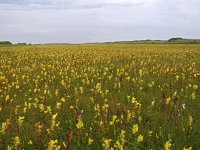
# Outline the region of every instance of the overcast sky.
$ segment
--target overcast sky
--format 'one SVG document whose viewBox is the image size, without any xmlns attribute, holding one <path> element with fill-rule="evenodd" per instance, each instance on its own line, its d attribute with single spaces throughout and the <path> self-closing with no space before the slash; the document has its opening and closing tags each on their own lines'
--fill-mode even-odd
<svg viewBox="0 0 200 150">
<path fill-rule="evenodd" d="M 200 38 L 200 0 L 0 0 L 0 41 L 4 40 L 8 40 L 14 43 L 22 42 L 33 43 L 50 43 L 54 42 L 77 43 L 91 42 L 114 41 L 146 39 L 167 39 L 172 37 L 195 38 Z"/>
</svg>

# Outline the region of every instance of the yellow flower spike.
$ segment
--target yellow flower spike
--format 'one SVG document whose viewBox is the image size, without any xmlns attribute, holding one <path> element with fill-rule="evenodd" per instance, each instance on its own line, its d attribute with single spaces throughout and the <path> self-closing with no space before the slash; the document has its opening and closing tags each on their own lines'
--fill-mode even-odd
<svg viewBox="0 0 200 150">
<path fill-rule="evenodd" d="M 143 142 L 143 138 L 144 139 L 142 135 L 140 134 L 137 139 L 138 142 Z"/>
<path fill-rule="evenodd" d="M 61 108 L 62 103 L 58 102 L 56 104 L 56 108 L 59 109 Z"/>
<path fill-rule="evenodd" d="M 189 114 L 188 121 L 189 126 L 192 126 L 193 120 L 192 116 L 190 115 Z"/>
<path fill-rule="evenodd" d="M 58 113 L 57 113 L 53 115 L 52 118 L 54 121 L 58 115 Z"/>
<path fill-rule="evenodd" d="M 20 117 L 19 115 L 18 122 L 19 126 L 22 126 L 22 124 L 24 121 L 25 117 Z"/>
<path fill-rule="evenodd" d="M 24 113 L 26 113 L 27 109 L 27 107 L 24 107 L 23 110 Z"/>
<path fill-rule="evenodd" d="M 137 101 L 135 97 L 132 97 L 131 101 L 133 105 L 134 104 L 138 102 Z"/>
<path fill-rule="evenodd" d="M 29 140 L 28 145 L 32 145 L 33 144 L 32 140 Z"/>
<path fill-rule="evenodd" d="M 16 85 L 15 88 L 18 89 L 21 87 L 18 85 Z"/>
<path fill-rule="evenodd" d="M 104 124 L 102 120 L 99 122 L 99 126 L 102 127 Z"/>
<path fill-rule="evenodd" d="M 164 146 L 165 150 L 170 150 L 172 145 L 171 142 L 172 141 L 166 141 L 165 145 Z"/>
<path fill-rule="evenodd" d="M 176 80 L 178 81 L 179 80 L 179 76 L 177 74 L 176 76 Z"/>
<path fill-rule="evenodd" d="M 46 110 L 47 108 L 46 112 L 47 114 L 47 112 L 51 114 L 52 113 L 51 110 L 51 106 L 47 106 Z"/>
<path fill-rule="evenodd" d="M 83 94 L 84 90 L 83 92 L 83 87 L 79 87 L 80 93 Z"/>
<path fill-rule="evenodd" d="M 192 100 L 195 100 L 196 99 L 196 95 L 195 92 L 192 92 L 191 96 Z"/>
<path fill-rule="evenodd" d="M 55 126 L 57 126 L 58 128 L 59 124 L 58 122 L 56 125 L 56 117 L 59 115 L 57 113 L 53 115 L 52 116 L 51 129 L 51 131 L 53 131 Z"/>
<path fill-rule="evenodd" d="M 74 106 L 72 105 L 70 105 L 70 109 L 74 109 Z"/>
<path fill-rule="evenodd" d="M 8 94 L 5 99 L 7 102 L 10 98 L 10 96 Z"/>
<path fill-rule="evenodd" d="M 171 100 L 169 96 L 166 100 L 166 104 L 168 105 Z"/>
<path fill-rule="evenodd" d="M 7 150 L 12 150 L 12 147 L 11 146 L 7 146 Z"/>
<path fill-rule="evenodd" d="M 143 74 L 143 70 L 140 69 L 139 72 L 139 73 L 140 78 Z"/>
<path fill-rule="evenodd" d="M 198 89 L 198 85 L 193 85 L 193 89 L 196 90 Z"/>
<path fill-rule="evenodd" d="M 90 145 L 95 141 L 93 139 L 89 138 L 88 141 L 88 145 Z"/>
<path fill-rule="evenodd" d="M 64 141 L 63 144 L 64 148 L 67 148 L 67 145 Z"/>
<path fill-rule="evenodd" d="M 18 148 L 20 144 L 20 139 L 17 135 L 14 139 L 13 144 L 14 148 L 18 149 Z"/>
<path fill-rule="evenodd" d="M 132 116 L 132 114 L 130 110 L 127 110 L 127 121 L 129 122 Z"/>
<path fill-rule="evenodd" d="M 138 119 L 139 123 L 143 122 L 142 121 L 142 117 L 140 115 Z"/>
<path fill-rule="evenodd" d="M 39 104 L 40 112 L 43 112 L 44 110 L 44 105 L 43 104 Z"/>
<path fill-rule="evenodd" d="M 48 148 L 46 149 L 51 150 L 60 150 L 60 146 L 58 146 L 58 140 L 50 140 L 50 142 L 48 144 Z"/>
<path fill-rule="evenodd" d="M 109 122 L 110 125 L 112 125 L 116 122 L 117 116 L 118 115 L 113 115 L 112 121 Z"/>
<path fill-rule="evenodd" d="M 3 122 L 1 128 L 0 129 L 0 133 L 5 134 L 6 132 L 7 127 L 8 128 L 10 124 L 10 120 L 8 119 L 5 121 L 7 122 Z"/>
<path fill-rule="evenodd" d="M 148 132 L 148 136 L 152 136 L 153 131 L 151 130 L 149 131 Z"/>
<path fill-rule="evenodd" d="M 151 106 L 154 106 L 155 105 L 155 101 L 152 101 L 151 104 Z"/>
<path fill-rule="evenodd" d="M 99 93 L 101 90 L 101 83 L 97 83 L 96 85 L 96 89 Z"/>
<path fill-rule="evenodd" d="M 106 149 L 110 149 L 110 144 L 112 140 L 113 139 L 104 139 L 103 137 L 103 141 L 102 145 L 104 148 L 104 149 L 108 150 Z"/>
<path fill-rule="evenodd" d="M 76 127 L 79 129 L 82 129 L 84 126 L 83 121 L 81 120 L 79 120 L 77 124 L 76 123 Z"/>
<path fill-rule="evenodd" d="M 46 130 L 48 135 L 52 134 L 51 133 L 51 130 L 49 128 Z"/>
<path fill-rule="evenodd" d="M 63 80 L 61 80 L 61 85 L 65 86 L 63 85 L 65 85 L 65 81 Z"/>
<path fill-rule="evenodd" d="M 132 133 L 134 134 L 138 132 L 139 128 L 140 127 L 136 124 L 134 124 L 132 128 Z"/>
<path fill-rule="evenodd" d="M 62 102 L 65 102 L 65 98 L 63 96 L 61 99 Z"/>
<path fill-rule="evenodd" d="M 192 150 L 192 147 L 186 148 L 184 146 L 183 150 Z"/>
</svg>

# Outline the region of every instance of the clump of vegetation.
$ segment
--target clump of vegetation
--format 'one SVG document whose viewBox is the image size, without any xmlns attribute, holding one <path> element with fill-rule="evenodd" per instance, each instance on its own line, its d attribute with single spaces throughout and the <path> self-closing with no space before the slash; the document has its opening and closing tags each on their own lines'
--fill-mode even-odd
<svg viewBox="0 0 200 150">
<path fill-rule="evenodd" d="M 171 42 L 175 42 L 181 40 L 183 40 L 183 38 L 178 37 L 176 38 L 172 38 L 167 41 Z"/>
<path fill-rule="evenodd" d="M 0 41 L 0 45 L 10 45 L 13 44 L 9 41 Z"/>
</svg>

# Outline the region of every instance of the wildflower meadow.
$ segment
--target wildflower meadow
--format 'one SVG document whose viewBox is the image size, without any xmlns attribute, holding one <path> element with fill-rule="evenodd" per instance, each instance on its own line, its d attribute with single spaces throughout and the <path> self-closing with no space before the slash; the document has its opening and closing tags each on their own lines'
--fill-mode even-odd
<svg viewBox="0 0 200 150">
<path fill-rule="evenodd" d="M 0 149 L 13 150 L 23 149 L 28 150 L 40 149 L 57 150 L 61 149 L 74 150 L 130 150 L 196 150 L 200 149 L 200 55 L 200 45 L 196 44 L 86 44 L 82 45 L 50 45 L 14 46 L 0 47 Z"/>
</svg>

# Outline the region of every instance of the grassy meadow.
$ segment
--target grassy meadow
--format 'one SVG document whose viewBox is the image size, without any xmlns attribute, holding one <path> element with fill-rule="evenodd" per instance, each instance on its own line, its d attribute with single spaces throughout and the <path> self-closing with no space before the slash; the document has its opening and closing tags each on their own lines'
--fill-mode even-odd
<svg viewBox="0 0 200 150">
<path fill-rule="evenodd" d="M 88 150 L 92 149 L 97 150 L 144 150 L 148 149 L 157 150 L 196 150 L 200 149 L 200 45 L 196 44 L 90 44 L 86 45 L 50 45 L 0 47 L 0 149 L 24 149 L 31 150 L 35 149 L 39 150 L 44 149 L 55 150 L 59 149 L 78 150 Z"/>
</svg>

